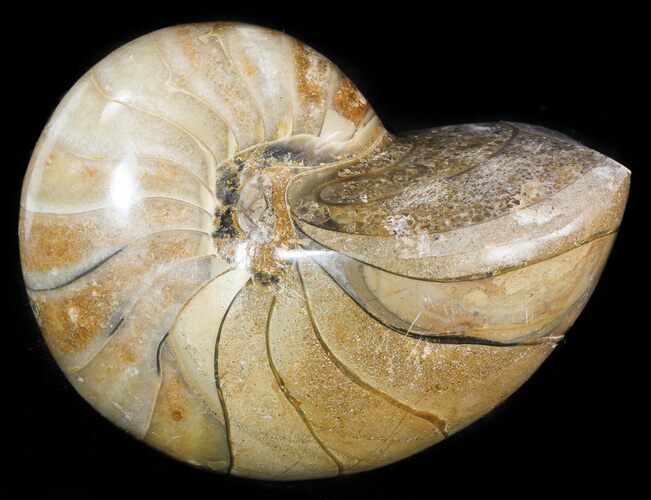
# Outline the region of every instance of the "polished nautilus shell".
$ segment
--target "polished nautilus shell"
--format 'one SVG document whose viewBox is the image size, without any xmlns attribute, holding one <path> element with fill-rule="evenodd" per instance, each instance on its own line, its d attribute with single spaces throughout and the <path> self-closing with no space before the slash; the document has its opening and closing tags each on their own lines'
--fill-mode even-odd
<svg viewBox="0 0 651 500">
<path fill-rule="evenodd" d="M 355 86 L 327 58 L 285 34 L 249 25 L 225 23 L 184 25 L 153 32 L 117 49 L 85 74 L 64 97 L 37 143 L 24 183 L 19 233 L 24 278 L 31 304 L 49 349 L 75 389 L 109 420 L 163 452 L 200 467 L 254 478 L 301 479 L 351 473 L 389 464 L 445 439 L 498 405 L 535 371 L 579 314 L 595 286 L 617 232 L 628 194 L 629 170 L 559 133 L 528 125 L 501 122 L 446 126 L 404 135 L 389 134 Z"/>
</svg>

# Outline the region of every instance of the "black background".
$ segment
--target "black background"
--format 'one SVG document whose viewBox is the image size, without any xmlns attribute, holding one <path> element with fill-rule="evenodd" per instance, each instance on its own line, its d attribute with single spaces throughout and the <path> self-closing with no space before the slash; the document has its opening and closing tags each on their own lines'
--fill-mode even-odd
<svg viewBox="0 0 651 500">
<path fill-rule="evenodd" d="M 4 458 L 2 490 L 10 496 L 85 497 L 153 496 L 248 495 L 289 498 L 375 498 L 495 495 L 532 497 L 571 494 L 607 494 L 637 498 L 650 491 L 649 430 L 649 327 L 644 322 L 648 298 L 648 252 L 644 240 L 648 220 L 643 212 L 649 165 L 649 76 L 649 9 L 581 10 L 537 2 L 516 8 L 423 6 L 401 2 L 355 9 L 352 2 L 306 2 L 297 5 L 241 2 L 229 9 L 216 2 L 147 6 L 133 2 L 86 2 L 75 5 L 60 1 L 44 7 L 24 5 L 5 19 L 4 80 L 3 108 L 11 140 L 3 146 L 10 156 L 3 168 L 8 273 L 3 355 L 4 387 L 0 409 L 9 422 L 3 426 Z M 21 181 L 33 147 L 50 113 L 71 85 L 96 61 L 123 43 L 155 29 L 185 22 L 239 19 L 289 32 L 329 57 L 355 81 L 391 132 L 455 123 L 506 119 L 533 123 L 560 130 L 629 167 L 633 171 L 631 195 L 618 240 L 596 292 L 562 344 L 528 382 L 502 406 L 466 430 L 423 453 L 383 469 L 344 478 L 296 483 L 259 482 L 209 474 L 173 461 L 144 446 L 106 422 L 72 390 L 43 345 L 23 290 L 15 238 Z"/>
</svg>

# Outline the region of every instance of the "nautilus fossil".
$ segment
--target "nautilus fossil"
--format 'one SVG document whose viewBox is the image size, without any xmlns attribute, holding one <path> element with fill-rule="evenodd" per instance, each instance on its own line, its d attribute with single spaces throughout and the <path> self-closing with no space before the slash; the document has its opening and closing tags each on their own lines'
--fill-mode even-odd
<svg viewBox="0 0 651 500">
<path fill-rule="evenodd" d="M 156 31 L 120 47 L 87 72 L 63 98 L 37 143 L 24 181 L 19 229 L 23 273 L 29 299 L 49 350 L 76 390 L 110 421 L 162 452 L 202 468 L 254 478 L 289 480 L 349 474 L 390 464 L 441 441 L 490 411 L 523 384 L 555 347 L 585 305 L 598 280 L 618 230 L 627 198 L 630 174 L 625 167 L 559 133 L 536 126 L 504 122 L 446 126 L 405 134 L 389 134 L 355 85 L 325 57 L 286 34 L 242 23 L 183 25 Z"/>
</svg>

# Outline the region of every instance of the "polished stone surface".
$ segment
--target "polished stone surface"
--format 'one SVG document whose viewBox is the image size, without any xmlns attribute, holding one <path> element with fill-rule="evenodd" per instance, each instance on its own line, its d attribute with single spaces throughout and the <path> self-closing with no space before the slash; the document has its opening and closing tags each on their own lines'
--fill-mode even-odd
<svg viewBox="0 0 651 500">
<path fill-rule="evenodd" d="M 113 423 L 173 457 L 205 468 L 248 477 L 290 480 L 347 474 L 389 464 L 438 442 L 491 410 L 527 380 L 571 326 L 593 291 L 616 235 L 627 199 L 630 173 L 626 168 L 558 133 L 529 125 L 502 122 L 447 126 L 398 136 L 388 132 L 354 85 L 327 59 L 289 36 L 263 28 L 234 24 L 196 24 L 165 29 L 135 40 L 106 57 L 79 80 L 61 102 L 37 143 L 24 183 L 20 227 L 22 268 L 32 307 L 51 352 L 77 391 Z"/>
</svg>

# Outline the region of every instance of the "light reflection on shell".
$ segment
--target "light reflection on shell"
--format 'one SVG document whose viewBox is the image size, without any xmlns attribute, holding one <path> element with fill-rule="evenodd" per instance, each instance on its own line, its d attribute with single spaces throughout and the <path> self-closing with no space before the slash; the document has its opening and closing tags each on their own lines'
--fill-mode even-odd
<svg viewBox="0 0 651 500">
<path fill-rule="evenodd" d="M 54 113 L 36 146 L 24 184 L 20 225 L 22 268 L 32 307 L 51 352 L 78 392 L 112 422 L 173 457 L 205 468 L 254 478 L 303 479 L 358 472 L 391 463 L 440 441 L 485 414 L 516 390 L 538 367 L 579 314 L 595 286 L 618 229 L 628 194 L 629 172 L 619 164 L 559 134 L 533 126 L 511 123 L 456 125 L 399 136 L 388 133 L 356 87 L 327 59 L 289 36 L 262 28 L 236 24 L 196 24 L 165 29 L 135 40 L 110 54 L 77 82 Z"/>
</svg>

